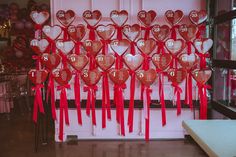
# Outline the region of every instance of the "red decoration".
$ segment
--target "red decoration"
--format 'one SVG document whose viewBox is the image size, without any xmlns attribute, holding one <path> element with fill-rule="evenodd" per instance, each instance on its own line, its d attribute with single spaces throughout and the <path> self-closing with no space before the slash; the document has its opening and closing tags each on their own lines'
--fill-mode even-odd
<svg viewBox="0 0 236 157">
<path fill-rule="evenodd" d="M 112 22 L 118 26 L 123 26 L 126 22 L 128 19 L 128 12 L 126 10 L 116 11 L 118 10 L 113 10 L 112 12 L 111 10 L 110 17 Z"/>
<path fill-rule="evenodd" d="M 137 46 L 141 52 L 147 55 L 148 55 L 153 52 L 153 51 L 156 47 L 156 43 L 154 39 L 151 38 L 146 40 L 144 39 L 139 39 L 137 42 Z"/>
<path fill-rule="evenodd" d="M 105 55 L 101 54 L 96 56 L 96 61 L 99 67 L 104 71 L 106 71 L 111 68 L 111 67 L 114 63 L 115 62 L 115 58 L 114 55 L 110 54 Z"/>
<path fill-rule="evenodd" d="M 126 54 L 123 58 L 124 58 L 124 61 L 127 66 L 131 71 L 135 71 L 139 68 L 140 68 L 142 64 L 144 59 L 143 59 L 142 55 L 138 54 L 134 55 L 130 54 Z"/>
<path fill-rule="evenodd" d="M 48 74 L 49 73 L 45 70 L 41 70 L 31 69 L 28 73 L 29 79 L 35 84 L 41 84 L 45 82 L 47 78 Z"/>
<path fill-rule="evenodd" d="M 180 35 L 187 41 L 190 41 L 195 37 L 198 30 L 198 28 L 194 25 L 188 25 L 188 26 L 185 24 L 181 25 L 180 24 L 179 31 Z"/>
<path fill-rule="evenodd" d="M 81 41 L 84 37 L 86 33 L 85 26 L 81 24 L 80 24 L 76 26 L 72 25 L 71 24 L 68 28 L 68 33 L 70 36 L 74 41 Z"/>
<path fill-rule="evenodd" d="M 115 27 L 113 25 L 109 24 L 108 25 L 104 26 L 106 25 L 98 25 L 96 29 L 98 36 L 102 38 L 104 40 L 108 40 L 114 35 L 115 31 Z"/>
<path fill-rule="evenodd" d="M 152 33 L 156 40 L 159 41 L 163 42 L 169 35 L 170 33 L 170 29 L 167 25 L 163 25 L 161 26 L 157 24 L 153 26 L 152 29 Z"/>
<path fill-rule="evenodd" d="M 182 11 L 181 10 L 171 11 L 173 10 L 169 10 L 165 12 L 165 16 L 167 20 L 171 25 L 172 26 L 176 25 L 177 24 L 183 19 L 184 15 Z"/>
<path fill-rule="evenodd" d="M 113 39 L 115 40 L 112 40 L 110 44 L 113 51 L 119 55 L 120 56 L 122 56 L 128 49 L 130 45 L 130 42 L 126 39 L 119 40 Z"/>
<path fill-rule="evenodd" d="M 55 53 L 51 54 L 45 53 L 43 53 L 40 58 L 41 63 L 47 67 L 47 68 L 51 70 L 56 68 L 60 63 L 61 59 L 60 55 L 59 55 Z"/>
<path fill-rule="evenodd" d="M 59 85 L 64 86 L 68 84 L 72 77 L 72 74 L 70 70 L 65 68 L 66 69 L 54 69 L 52 72 L 52 74 L 55 80 Z"/>
<path fill-rule="evenodd" d="M 150 26 L 154 21 L 156 17 L 156 15 L 157 15 L 155 11 L 151 10 L 147 12 L 148 11 L 143 10 L 141 11 L 139 11 L 138 16 L 138 20 L 143 24 L 146 26 Z"/>
<path fill-rule="evenodd" d="M 34 52 L 38 54 L 40 54 L 44 52 L 45 52 L 49 45 L 49 42 L 45 39 L 37 40 L 39 39 L 33 39 L 32 41 L 31 39 L 30 45 Z"/>
<path fill-rule="evenodd" d="M 193 24 L 198 25 L 206 21 L 207 19 L 207 12 L 204 10 L 202 10 L 198 11 L 194 10 L 190 12 L 189 17 L 190 20 Z"/>
<path fill-rule="evenodd" d="M 41 25 L 45 23 L 49 18 L 49 13 L 46 11 L 37 12 L 39 11 L 32 11 L 30 14 L 31 19 L 38 25 Z"/>
<path fill-rule="evenodd" d="M 164 53 L 166 54 L 154 54 L 152 57 L 152 61 L 155 66 L 160 70 L 162 71 L 166 70 L 169 66 L 172 60 L 172 55 L 168 53 Z"/>
<path fill-rule="evenodd" d="M 81 77 L 85 83 L 86 85 L 91 86 L 96 85 L 100 79 L 102 74 L 101 73 L 100 71 L 96 69 L 92 70 L 88 70 L 86 69 L 82 71 L 82 73 Z"/>
<path fill-rule="evenodd" d="M 83 46 L 89 55 L 91 55 L 96 56 L 99 51 L 101 50 L 103 45 L 101 41 L 97 40 L 98 41 L 86 40 L 83 42 Z"/>
<path fill-rule="evenodd" d="M 87 65 L 89 60 L 87 56 L 83 54 L 78 55 L 76 54 L 71 54 L 67 56 L 68 61 L 69 63 L 75 70 L 80 71 Z"/>
<path fill-rule="evenodd" d="M 42 30 L 45 35 L 52 41 L 57 39 L 60 35 L 62 32 L 62 30 L 60 26 L 56 25 L 52 26 L 46 25 L 44 25 Z"/>
<path fill-rule="evenodd" d="M 132 25 L 133 26 L 129 25 L 125 25 L 123 28 L 123 32 L 124 34 L 129 40 L 134 42 L 138 37 L 140 35 L 141 29 L 140 25 L 136 24 Z"/>
<path fill-rule="evenodd" d="M 69 10 L 65 11 L 63 10 L 59 10 L 56 14 L 57 19 L 63 26 L 68 27 L 75 19 L 75 14 L 73 10 Z"/>
<path fill-rule="evenodd" d="M 67 54 L 72 51 L 75 45 L 73 41 L 64 41 L 60 39 L 58 41 L 57 39 L 56 46 L 62 53 L 66 55 Z"/>
<path fill-rule="evenodd" d="M 91 10 L 86 10 L 83 14 L 83 18 L 88 25 L 92 26 L 96 26 L 99 22 L 101 20 L 102 16 L 101 12 L 99 10 L 89 11 Z"/>
</svg>

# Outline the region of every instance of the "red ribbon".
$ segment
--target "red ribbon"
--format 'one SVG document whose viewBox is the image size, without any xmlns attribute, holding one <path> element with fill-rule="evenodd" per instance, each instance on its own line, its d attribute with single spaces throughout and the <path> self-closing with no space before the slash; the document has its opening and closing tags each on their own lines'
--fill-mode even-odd
<svg viewBox="0 0 236 157">
<path fill-rule="evenodd" d="M 35 38 L 38 39 L 42 38 L 42 25 L 38 24 L 36 24 L 34 25 L 35 33 Z M 38 34 L 37 35 L 37 33 L 38 33 Z"/>
<path fill-rule="evenodd" d="M 201 69 L 205 69 L 206 67 L 206 58 L 209 58 L 210 56 L 210 54 L 208 53 L 202 54 L 204 53 L 197 52 L 197 54 L 200 58 L 200 67 Z"/>
<path fill-rule="evenodd" d="M 124 102 L 123 91 L 126 87 L 126 85 L 124 84 L 120 85 L 115 85 L 115 87 L 114 87 L 117 92 L 116 93 L 117 95 L 116 100 L 117 98 L 116 102 L 117 100 L 116 109 L 116 119 L 118 123 L 119 125 L 120 123 L 120 127 L 121 135 L 124 136 L 125 136 L 125 131 L 124 116 Z"/>
<path fill-rule="evenodd" d="M 177 29 L 179 28 L 179 25 L 174 25 L 173 27 L 172 25 L 171 32 L 171 38 L 175 40 L 176 40 L 177 35 L 176 30 Z"/>
<path fill-rule="evenodd" d="M 187 53 L 189 56 L 192 52 L 192 42 L 190 41 L 185 42 L 187 43 Z"/>
<path fill-rule="evenodd" d="M 193 109 L 192 94 L 192 77 L 191 72 L 192 71 L 188 70 L 186 82 L 185 91 L 185 104 L 188 104 L 191 110 Z"/>
<path fill-rule="evenodd" d="M 102 83 L 103 87 L 102 92 L 102 128 L 106 128 L 106 118 L 109 118 L 107 119 L 111 120 L 111 113 L 110 102 L 110 98 L 109 87 L 108 76 L 107 72 L 103 72 L 103 78 Z M 106 116 L 107 113 L 107 117 Z"/>
<path fill-rule="evenodd" d="M 112 41 L 110 40 L 101 40 L 103 44 L 102 52 L 104 55 L 108 54 L 108 44 Z"/>
<path fill-rule="evenodd" d="M 151 87 L 146 87 L 146 85 L 144 90 L 146 95 L 144 96 L 143 103 L 145 119 L 145 140 L 148 141 L 149 141 L 150 127 L 150 113 L 151 97 L 152 89 L 149 88 Z"/>
<path fill-rule="evenodd" d="M 34 87 L 32 87 L 32 90 L 36 91 L 35 92 L 34 104 L 33 113 L 33 120 L 36 124 L 37 123 L 38 113 L 38 108 L 41 114 L 42 112 L 44 115 L 44 110 L 42 98 L 41 89 L 41 88 L 45 87 L 41 84 L 38 84 Z"/>
<path fill-rule="evenodd" d="M 201 34 L 205 34 L 206 29 L 206 25 L 204 24 L 202 24 L 198 26 L 198 31 L 196 35 L 196 38 L 200 38 L 201 36 Z"/>
<path fill-rule="evenodd" d="M 60 86 L 59 87 L 58 85 L 57 90 L 60 90 L 61 91 L 60 96 L 60 113 L 59 128 L 59 140 L 63 141 L 64 127 L 64 113 L 65 115 L 65 121 L 66 125 L 69 125 L 68 107 L 67 97 L 66 93 L 66 89 L 70 89 L 70 85 L 66 84 L 68 85 Z"/>
<path fill-rule="evenodd" d="M 149 65 L 150 57 L 146 54 L 142 52 L 143 53 L 141 53 L 144 59 L 143 64 L 143 68 L 142 66 L 143 70 L 148 70 L 149 69 Z M 144 87 L 142 83 L 141 85 L 141 98 L 139 99 L 143 100 Z"/>
<path fill-rule="evenodd" d="M 92 108 L 92 124 L 95 125 L 96 125 L 96 117 L 95 106 L 96 94 L 96 90 L 98 89 L 96 85 L 91 85 L 93 86 L 85 86 L 84 88 L 84 92 L 88 92 L 87 97 L 86 109 L 86 113 L 89 117 L 90 115 L 90 108 Z"/>
<path fill-rule="evenodd" d="M 95 33 L 96 27 L 95 27 L 88 25 L 87 24 L 87 28 L 91 31 L 89 31 L 89 39 L 91 40 L 95 40 Z"/>
<path fill-rule="evenodd" d="M 129 132 L 133 132 L 133 121 L 134 107 L 134 103 L 135 87 L 135 73 L 134 71 L 130 71 L 131 78 L 130 85 L 130 98 L 129 105 L 128 120 Z"/>
<path fill-rule="evenodd" d="M 162 115 L 162 126 L 165 126 L 166 124 L 166 111 L 165 100 L 163 84 L 164 78 L 163 72 L 158 69 L 157 68 L 157 72 L 159 72 L 159 94 L 161 107 Z"/>
<path fill-rule="evenodd" d="M 115 69 L 121 69 L 123 66 L 123 60 L 122 56 L 119 56 L 116 52 L 115 54 L 116 59 L 115 64 Z M 114 92 L 114 104 L 117 104 L 116 99 L 117 95 L 116 92 L 117 92 L 115 87 Z"/>
<path fill-rule="evenodd" d="M 74 85 L 75 102 L 77 109 L 78 124 L 82 125 L 82 115 L 81 111 L 80 96 L 80 81 L 79 72 L 75 72 Z"/>
<path fill-rule="evenodd" d="M 52 53 L 56 53 L 56 47 L 55 40 L 52 40 L 52 39 L 48 37 L 46 38 L 49 43 L 49 45 L 46 51 L 44 52 L 50 53 L 51 50 Z"/>
<path fill-rule="evenodd" d="M 80 53 L 80 48 L 82 44 L 82 42 L 78 41 L 77 41 L 75 45 L 75 54 L 79 55 Z"/>
<path fill-rule="evenodd" d="M 63 67 L 67 67 L 67 57 L 63 52 L 59 51 L 60 57 L 61 55 Z"/>
<path fill-rule="evenodd" d="M 177 115 L 180 115 L 181 113 L 181 102 L 180 95 L 182 92 L 182 90 L 175 81 L 174 83 L 173 81 L 172 85 L 174 88 L 174 93 L 177 97 L 176 106 L 177 104 Z"/>
<path fill-rule="evenodd" d="M 150 32 L 153 26 L 149 26 L 151 27 L 141 27 L 142 30 L 145 30 L 144 40 L 150 39 L 149 38 L 150 34 Z"/>
<path fill-rule="evenodd" d="M 207 119 L 207 105 L 208 107 L 207 100 L 207 89 L 211 89 L 211 86 L 198 83 L 197 84 L 199 90 L 200 104 L 200 119 L 205 120 Z"/>
<path fill-rule="evenodd" d="M 116 28 L 117 32 L 117 38 L 118 40 L 122 40 L 122 33 L 123 27 L 121 26 L 122 27 L 115 25 L 113 26 Z"/>
<path fill-rule="evenodd" d="M 64 33 L 63 36 L 63 40 L 65 41 L 69 39 L 70 37 L 68 31 L 68 27 L 62 27 L 63 33 Z"/>
<path fill-rule="evenodd" d="M 49 97 L 50 95 L 51 101 L 51 108 L 52 116 L 53 120 L 56 120 L 57 119 L 56 114 L 55 95 L 54 86 L 54 82 L 52 74 L 49 74 L 49 79 L 48 83 L 47 92 L 46 100 L 48 103 Z"/>
<path fill-rule="evenodd" d="M 158 44 L 157 50 L 157 53 L 160 54 L 160 53 L 163 54 L 165 53 L 165 51 L 164 47 L 165 43 L 161 41 L 160 41 L 156 43 Z"/>
<path fill-rule="evenodd" d="M 177 56 L 173 54 L 172 56 L 172 60 L 170 64 L 170 67 L 173 68 L 177 68 L 178 64 L 178 57 Z"/>
<path fill-rule="evenodd" d="M 130 44 L 131 48 L 130 46 L 130 53 L 133 55 L 137 54 L 135 52 L 135 50 L 136 42 L 133 42 L 133 40 Z"/>
</svg>

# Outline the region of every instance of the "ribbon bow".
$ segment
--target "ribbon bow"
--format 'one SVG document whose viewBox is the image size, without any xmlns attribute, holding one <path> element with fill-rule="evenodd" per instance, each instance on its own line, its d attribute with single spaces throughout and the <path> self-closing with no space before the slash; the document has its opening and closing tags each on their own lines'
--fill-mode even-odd
<svg viewBox="0 0 236 157">
<path fill-rule="evenodd" d="M 150 113 L 151 97 L 152 89 L 149 89 L 151 88 L 146 86 L 143 88 L 145 88 L 144 90 L 145 92 L 143 100 L 143 104 L 145 121 L 145 140 L 148 141 L 149 141 L 150 125 Z"/>
<path fill-rule="evenodd" d="M 150 32 L 153 26 L 148 26 L 150 27 L 141 27 L 142 30 L 145 30 L 144 40 L 147 40 L 149 38 L 150 34 Z"/>
<path fill-rule="evenodd" d="M 49 74 L 49 78 L 47 92 L 46 99 L 47 103 L 49 99 L 49 95 L 51 99 L 51 109 L 53 121 L 54 120 L 58 119 L 56 117 L 56 115 L 55 98 L 54 83 L 53 77 L 52 74 Z"/>
<path fill-rule="evenodd" d="M 157 42 L 158 45 L 157 52 L 159 55 L 160 53 L 163 54 L 165 53 L 165 51 L 164 47 L 165 43 L 161 41 Z"/>
<path fill-rule="evenodd" d="M 32 90 L 35 91 L 34 105 L 33 112 L 33 120 L 36 124 L 37 123 L 38 113 L 38 108 L 41 114 L 42 112 L 44 115 L 44 110 L 42 98 L 41 89 L 41 88 L 45 87 L 41 84 L 38 84 L 34 87 L 32 87 Z"/>
<path fill-rule="evenodd" d="M 174 25 L 173 27 L 172 25 L 171 32 L 171 38 L 175 40 L 176 40 L 177 35 L 176 30 L 177 29 L 179 28 L 179 25 Z"/>
<path fill-rule="evenodd" d="M 177 115 L 180 115 L 181 113 L 181 104 L 180 95 L 182 92 L 182 90 L 176 82 L 173 82 L 172 85 L 174 88 L 174 94 L 177 95 L 177 103 L 176 101 L 177 109 Z"/>
<path fill-rule="evenodd" d="M 95 33 L 96 27 L 95 27 L 88 25 L 87 24 L 87 28 L 90 30 L 89 35 L 89 39 L 91 40 L 95 40 Z"/>
<path fill-rule="evenodd" d="M 123 27 L 121 26 L 114 25 L 115 29 L 116 27 L 117 33 L 117 38 L 118 40 L 122 40 L 122 33 Z"/>
<path fill-rule="evenodd" d="M 207 105 L 208 107 L 207 102 L 207 89 L 211 89 L 212 87 L 209 85 L 202 84 L 198 82 L 197 85 L 199 90 L 200 104 L 200 119 L 204 120 L 207 119 Z"/>
<path fill-rule="evenodd" d="M 206 68 L 206 58 L 209 58 L 210 56 L 210 54 L 208 53 L 203 53 L 205 54 L 198 52 L 197 54 L 200 58 L 200 68 L 202 69 Z"/>
</svg>

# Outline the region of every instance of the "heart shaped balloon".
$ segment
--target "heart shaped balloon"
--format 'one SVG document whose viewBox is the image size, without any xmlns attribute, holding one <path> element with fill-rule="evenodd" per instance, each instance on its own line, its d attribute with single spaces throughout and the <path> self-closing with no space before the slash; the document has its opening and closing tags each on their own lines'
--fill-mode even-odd
<svg viewBox="0 0 236 157">
<path fill-rule="evenodd" d="M 194 53 L 189 54 L 187 53 L 183 53 L 179 55 L 178 60 L 181 66 L 186 69 L 189 70 L 193 68 L 198 64 L 199 60 L 196 54 Z"/>
<path fill-rule="evenodd" d="M 44 52 L 45 52 L 45 51 L 49 45 L 49 42 L 45 39 L 37 40 L 39 39 L 33 39 L 32 41 L 31 39 L 30 45 L 33 50 L 36 54 L 40 54 Z"/>
<path fill-rule="evenodd" d="M 96 26 L 99 22 L 101 20 L 102 16 L 101 12 L 99 10 L 89 11 L 91 10 L 86 10 L 83 14 L 83 18 L 88 25 L 92 26 Z"/>
<path fill-rule="evenodd" d="M 80 71 L 87 65 L 89 60 L 87 56 L 83 54 L 78 55 L 76 54 L 69 54 L 71 55 L 67 55 L 67 58 L 68 62 L 75 70 Z"/>
<path fill-rule="evenodd" d="M 106 71 L 111 68 L 115 61 L 115 59 L 114 55 L 110 54 L 105 54 L 107 55 L 102 54 L 98 54 L 100 55 L 97 55 L 95 59 L 96 59 L 96 62 L 100 68 L 104 71 Z"/>
<path fill-rule="evenodd" d="M 194 10 L 190 12 L 189 17 L 190 20 L 193 24 L 198 25 L 206 21 L 207 19 L 207 14 L 206 10 L 202 10 L 198 11 Z"/>
<path fill-rule="evenodd" d="M 195 37 L 197 33 L 198 29 L 195 25 L 191 25 L 187 26 L 186 24 L 181 24 L 183 25 L 180 25 L 179 30 L 179 34 L 187 41 L 191 41 L 194 37 L 195 39 Z"/>
<path fill-rule="evenodd" d="M 122 30 L 124 35 L 131 41 L 135 41 L 138 37 L 140 35 L 141 29 L 140 25 L 136 24 L 132 25 L 131 27 L 131 25 L 127 25 L 123 26 L 123 29 Z"/>
<path fill-rule="evenodd" d="M 86 50 L 88 54 L 96 56 L 99 51 L 101 50 L 103 45 L 101 41 L 99 40 L 86 40 L 83 42 L 83 46 L 85 50 Z"/>
<path fill-rule="evenodd" d="M 127 80 L 129 76 L 129 74 L 128 69 L 124 68 L 120 68 L 122 69 L 111 69 L 109 73 L 109 77 L 112 81 L 114 84 L 120 85 L 124 84 Z"/>
<path fill-rule="evenodd" d="M 81 77 L 86 85 L 90 86 L 95 85 L 98 83 L 102 75 L 102 73 L 97 69 L 90 70 L 86 69 L 82 71 Z"/>
<path fill-rule="evenodd" d="M 213 44 L 213 40 L 208 38 L 202 38 L 200 39 L 195 39 L 194 41 L 194 45 L 198 52 L 205 54 L 206 53 L 209 51 Z"/>
<path fill-rule="evenodd" d="M 30 16 L 31 18 L 36 24 L 41 25 L 45 23 L 49 18 L 49 13 L 46 11 L 37 12 L 39 11 L 31 11 Z"/>
<path fill-rule="evenodd" d="M 72 25 L 71 24 L 68 28 L 68 33 L 70 36 L 74 41 L 81 41 L 84 37 L 86 33 L 86 30 L 84 25 L 82 24 L 80 24 L 76 26 Z"/>
<path fill-rule="evenodd" d="M 111 41 L 110 45 L 113 51 L 119 55 L 120 56 L 122 56 L 128 49 L 130 45 L 130 44 L 129 40 L 125 39 L 120 40 L 116 39 L 115 39 Z"/>
<path fill-rule="evenodd" d="M 110 17 L 112 22 L 118 26 L 123 26 L 126 22 L 128 19 L 128 12 L 126 10 L 116 11 L 118 10 L 113 10 L 112 12 L 111 10 Z"/>
<path fill-rule="evenodd" d="M 59 55 L 55 53 L 51 54 L 47 53 L 43 53 L 40 58 L 42 64 L 46 66 L 47 68 L 51 70 L 56 68 L 60 63 L 61 59 L 60 55 Z"/>
<path fill-rule="evenodd" d="M 166 39 L 165 46 L 170 53 L 174 55 L 176 55 L 180 53 L 185 47 L 185 45 L 184 40 L 180 39 L 175 39 L 177 40 L 172 39 L 168 39 L 167 41 Z"/>
<path fill-rule="evenodd" d="M 130 54 L 125 54 L 123 58 L 126 65 L 130 70 L 135 71 L 139 68 L 140 68 L 143 62 L 143 60 L 144 60 L 142 55 L 138 54 L 134 55 Z"/>
<path fill-rule="evenodd" d="M 107 40 L 111 39 L 111 38 L 114 34 L 116 30 L 114 26 L 115 25 L 107 24 L 109 25 L 104 26 L 106 25 L 101 25 L 97 26 L 96 31 L 99 37 L 103 39 L 103 40 Z"/>
<path fill-rule="evenodd" d="M 59 10 L 56 14 L 57 19 L 63 26 L 68 27 L 75 19 L 75 14 L 73 10 L 69 10 L 65 11 L 63 10 Z"/>
<path fill-rule="evenodd" d="M 174 10 L 169 10 L 165 12 L 165 16 L 167 21 L 173 26 L 177 24 L 183 19 L 184 15 L 182 11 L 180 10 L 172 11 Z"/>
<path fill-rule="evenodd" d="M 138 79 L 143 85 L 148 86 L 152 85 L 156 79 L 157 77 L 156 71 L 153 69 L 147 69 L 149 70 L 144 71 L 146 70 L 139 70 L 136 74 L 136 75 Z"/>
<path fill-rule="evenodd" d="M 156 41 L 152 38 L 150 38 L 146 40 L 143 39 L 139 39 L 137 42 L 137 46 L 140 51 L 145 54 L 148 55 L 153 52 L 153 51 L 156 47 Z"/>
<path fill-rule="evenodd" d="M 168 53 L 162 53 L 158 54 L 154 54 L 152 57 L 152 61 L 153 63 L 158 69 L 162 71 L 166 70 L 169 66 L 172 60 L 172 55 Z"/>
<path fill-rule="evenodd" d="M 152 10 L 151 10 L 147 12 L 144 10 L 140 11 L 139 11 L 138 15 L 136 16 L 138 16 L 138 20 L 143 24 L 146 26 L 150 26 L 154 21 L 156 17 L 156 12 Z"/>
<path fill-rule="evenodd" d="M 186 70 L 182 68 L 177 69 L 173 68 L 171 70 L 170 68 L 167 72 L 168 79 L 172 82 L 175 83 L 179 84 L 186 78 L 187 74 Z"/>
<path fill-rule="evenodd" d="M 68 41 L 58 40 L 57 39 L 56 46 L 62 53 L 67 54 L 72 51 L 75 45 L 73 41 Z"/>
<path fill-rule="evenodd" d="M 44 25 L 42 29 L 43 33 L 50 39 L 52 40 L 56 40 L 60 35 L 62 32 L 62 30 L 60 26 L 56 25 L 52 26 L 46 25 Z"/>
<path fill-rule="evenodd" d="M 209 69 L 202 69 L 204 70 L 196 69 L 198 70 L 194 70 L 192 73 L 193 78 L 197 81 L 195 82 L 197 82 L 203 85 L 204 84 L 209 80 L 212 74 L 212 71 Z"/>
<path fill-rule="evenodd" d="M 152 30 L 152 33 L 156 40 L 159 41 L 163 42 L 169 35 L 170 33 L 170 29 L 167 25 L 163 25 L 161 26 L 157 24 L 153 26 L 151 32 Z"/>
<path fill-rule="evenodd" d="M 52 75 L 57 83 L 62 86 L 67 85 L 71 79 L 72 77 L 72 73 L 68 68 L 60 69 L 56 68 L 58 69 L 54 69 L 52 72 Z"/>
<path fill-rule="evenodd" d="M 31 81 L 35 84 L 41 84 L 45 82 L 47 78 L 48 74 L 49 73 L 45 70 L 42 70 L 32 69 L 28 72 L 28 76 Z"/>
</svg>

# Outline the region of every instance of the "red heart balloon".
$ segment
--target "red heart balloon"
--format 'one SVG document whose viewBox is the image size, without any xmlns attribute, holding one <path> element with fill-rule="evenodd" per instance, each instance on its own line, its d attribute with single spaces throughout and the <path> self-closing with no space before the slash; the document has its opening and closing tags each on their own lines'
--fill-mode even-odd
<svg viewBox="0 0 236 157">
<path fill-rule="evenodd" d="M 136 75 L 138 79 L 143 85 L 148 86 L 152 85 L 156 79 L 157 77 L 156 71 L 153 69 L 147 69 L 149 70 L 144 71 L 146 70 L 139 70 L 136 74 Z"/>
<path fill-rule="evenodd" d="M 183 19 L 184 15 L 182 11 L 181 10 L 171 11 L 173 10 L 169 10 L 165 12 L 165 16 L 168 22 L 173 26 L 177 24 Z"/>
<path fill-rule="evenodd" d="M 115 29 L 114 25 L 108 24 L 109 25 L 104 26 L 106 25 L 101 25 L 97 26 L 96 31 L 99 37 L 103 39 L 103 40 L 107 40 L 111 39 L 111 38 L 114 34 L 116 29 Z"/>
<path fill-rule="evenodd" d="M 110 14 L 111 21 L 118 26 L 121 26 L 125 24 L 128 19 L 128 12 L 126 10 L 116 11 L 118 10 L 113 10 Z"/>
<path fill-rule="evenodd" d="M 123 69 L 111 69 L 109 73 L 109 76 L 113 83 L 119 85 L 121 85 L 125 83 L 129 76 L 129 73 L 127 69 L 125 68 L 121 68 Z"/>
<path fill-rule="evenodd" d="M 130 43 L 127 39 L 117 40 L 119 39 L 115 39 L 111 41 L 110 45 L 113 51 L 119 55 L 120 56 L 122 56 L 128 49 L 130 45 Z"/>
<path fill-rule="evenodd" d="M 170 53 L 174 55 L 176 55 L 180 53 L 185 48 L 185 44 L 184 40 L 180 39 L 175 39 L 177 40 L 172 39 L 168 39 L 167 41 L 166 39 L 165 46 Z"/>
<path fill-rule="evenodd" d="M 31 81 L 35 84 L 41 84 L 45 82 L 47 78 L 48 74 L 49 73 L 45 70 L 42 70 L 32 69 L 28 72 L 28 76 Z"/>
<path fill-rule="evenodd" d="M 67 56 L 67 59 L 69 63 L 75 70 L 80 71 L 87 65 L 89 60 L 87 56 L 83 54 L 78 55 L 76 54 L 71 54 Z"/>
<path fill-rule="evenodd" d="M 62 30 L 60 26 L 56 25 L 52 26 L 46 25 L 44 25 L 42 29 L 43 33 L 50 39 L 52 40 L 56 40 L 60 35 L 62 32 Z"/>
<path fill-rule="evenodd" d="M 83 14 L 83 18 L 88 25 L 92 26 L 96 26 L 99 22 L 101 20 L 102 16 L 101 12 L 98 10 L 94 10 L 93 12 L 89 10 L 86 10 Z"/>
<path fill-rule="evenodd" d="M 41 25 L 45 23 L 49 18 L 49 13 L 46 11 L 37 12 L 39 11 L 31 11 L 30 16 L 31 18 L 36 24 Z"/>
<path fill-rule="evenodd" d="M 186 70 L 182 68 L 177 69 L 172 68 L 171 70 L 170 68 L 167 72 L 168 79 L 172 81 L 171 82 L 179 84 L 186 78 L 187 74 Z"/>
<path fill-rule="evenodd" d="M 123 58 L 124 58 L 124 61 L 127 66 L 130 70 L 135 71 L 140 67 L 141 67 L 142 64 L 144 59 L 143 60 L 143 56 L 139 54 L 134 55 L 130 54 L 126 54 Z"/>
<path fill-rule="evenodd" d="M 141 11 L 139 11 L 138 16 L 138 20 L 143 24 L 146 26 L 150 26 L 152 24 L 156 17 L 156 12 L 152 10 L 151 10 L 147 12 L 143 10 Z"/>
<path fill-rule="evenodd" d="M 160 70 L 163 71 L 167 69 L 170 64 L 172 60 L 172 55 L 168 53 L 162 53 L 158 54 L 154 54 L 152 57 L 152 61 L 155 66 Z"/>
<path fill-rule="evenodd" d="M 153 36 L 157 39 L 156 40 L 160 41 L 164 41 L 169 35 L 170 33 L 170 29 L 167 25 L 163 25 L 161 26 L 157 24 L 153 26 L 151 31 L 152 31 Z"/>
<path fill-rule="evenodd" d="M 59 39 L 58 41 L 57 39 L 56 46 L 62 53 L 66 54 L 70 53 L 73 49 L 75 45 L 73 41 L 66 41 Z"/>
<path fill-rule="evenodd" d="M 56 14 L 57 19 L 63 26 L 68 27 L 75 19 L 75 14 L 73 10 L 69 10 L 65 11 L 63 10 L 59 10 Z"/>
<path fill-rule="evenodd" d="M 209 51 L 213 44 L 213 40 L 208 38 L 198 38 L 200 39 L 195 39 L 194 41 L 194 45 L 198 52 L 201 53 L 205 54 L 206 53 Z"/>
<path fill-rule="evenodd" d="M 103 71 L 106 71 L 111 68 L 115 61 L 115 59 L 114 55 L 110 54 L 105 54 L 107 55 L 101 54 L 99 55 L 97 55 L 96 58 L 95 58 L 98 65 Z"/>
<path fill-rule="evenodd" d="M 212 71 L 210 69 L 206 69 L 202 70 L 198 69 L 196 71 L 195 69 L 192 73 L 193 78 L 199 83 L 203 85 L 204 84 L 209 80 L 212 74 Z"/>
<path fill-rule="evenodd" d="M 98 83 L 102 75 L 102 74 L 99 70 L 95 69 L 91 70 L 86 69 L 82 71 L 82 73 L 81 77 L 86 85 L 90 86 L 95 85 Z"/>
<path fill-rule="evenodd" d="M 150 38 L 146 40 L 143 39 L 139 39 L 137 42 L 137 46 L 140 51 L 145 54 L 148 55 L 153 52 L 153 51 L 156 47 L 156 41 L 152 38 Z"/>
<path fill-rule="evenodd" d="M 55 53 L 51 54 L 45 53 L 41 55 L 40 59 L 41 63 L 47 67 L 47 68 L 51 70 L 57 67 L 60 63 L 61 59 L 60 55 L 59 55 Z"/>
<path fill-rule="evenodd" d="M 39 39 L 33 39 L 32 41 L 31 39 L 30 45 L 33 50 L 36 54 L 40 54 L 44 52 L 45 52 L 45 51 L 48 47 L 49 46 L 49 42 L 45 39 L 37 40 Z"/>
<path fill-rule="evenodd" d="M 199 60 L 198 59 L 197 55 L 193 53 L 189 54 L 187 53 L 183 53 L 179 55 L 178 60 L 181 66 L 186 69 L 189 70 L 193 68 L 197 65 Z"/>
<path fill-rule="evenodd" d="M 86 33 L 85 26 L 82 24 L 78 24 L 80 25 L 74 26 L 72 25 L 68 27 L 68 33 L 73 40 L 76 41 L 81 41 L 84 37 Z"/>
<path fill-rule="evenodd" d="M 194 10 L 190 12 L 189 16 L 190 20 L 193 24 L 198 25 L 206 21 L 207 19 L 207 11 L 206 10 L 202 10 L 198 11 Z"/>
<path fill-rule="evenodd" d="M 88 54 L 96 56 L 99 51 L 101 50 L 103 45 L 101 41 L 99 40 L 93 40 L 95 41 L 91 40 L 86 40 L 83 42 L 83 46 L 85 50 L 86 50 Z"/>
<path fill-rule="evenodd" d="M 123 29 L 122 30 L 124 35 L 131 41 L 135 41 L 138 37 L 140 35 L 141 29 L 140 25 L 136 24 L 132 25 L 131 27 L 131 25 L 127 25 L 123 26 Z"/>
<path fill-rule="evenodd" d="M 57 69 L 59 68 L 55 69 L 52 71 L 52 74 L 55 80 L 59 85 L 63 86 L 68 84 L 72 77 L 72 72 L 68 69 L 67 68 L 61 69 Z"/>
<path fill-rule="evenodd" d="M 195 25 L 191 25 L 187 26 L 186 24 L 181 24 L 183 25 L 180 25 L 179 30 L 179 34 L 187 41 L 191 41 L 194 37 L 195 39 L 195 37 L 197 33 L 198 29 Z"/>
</svg>

